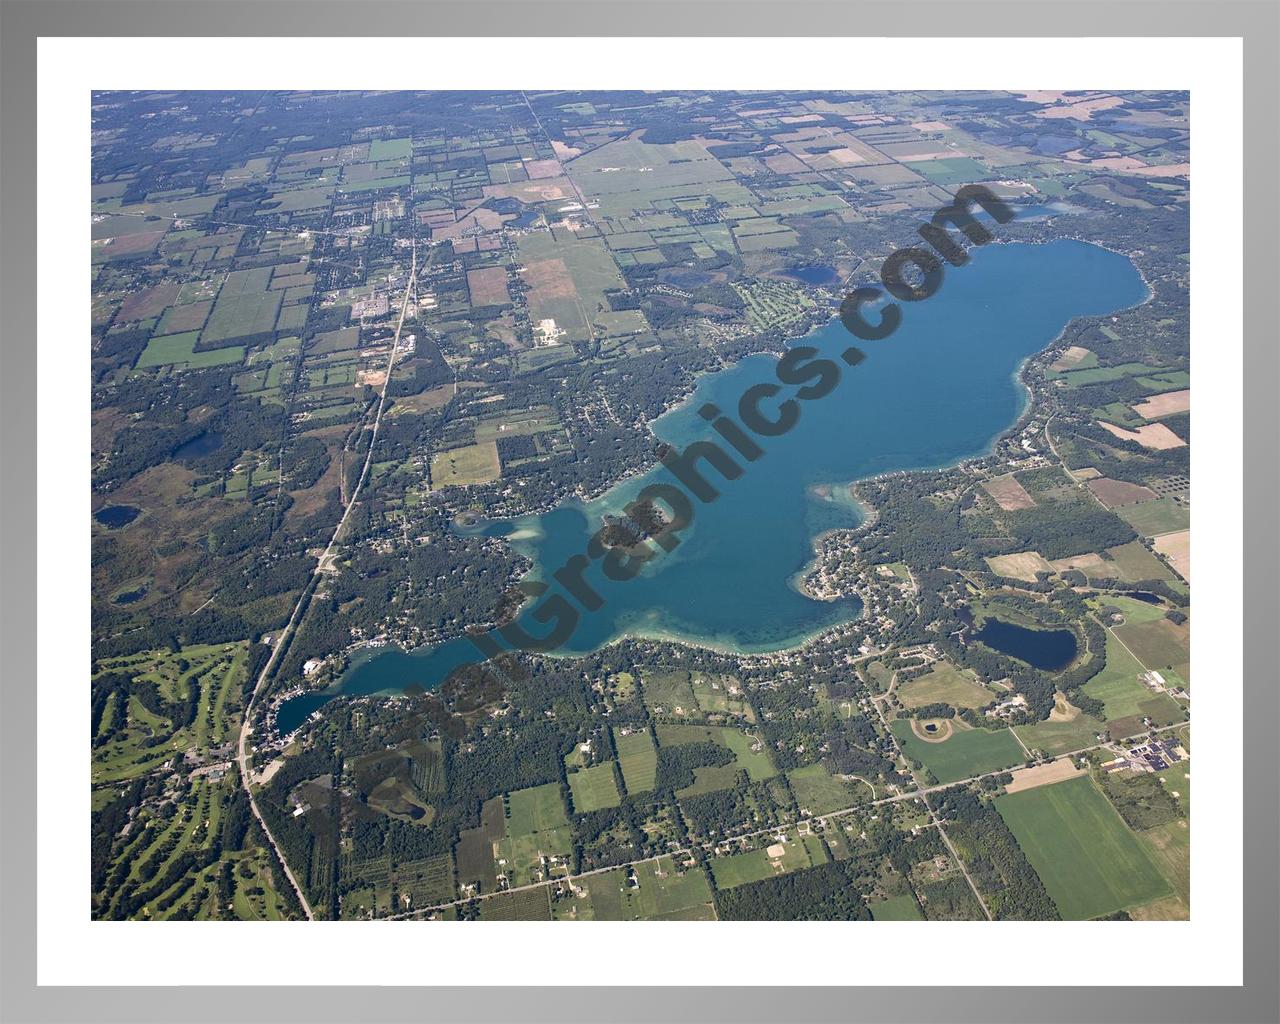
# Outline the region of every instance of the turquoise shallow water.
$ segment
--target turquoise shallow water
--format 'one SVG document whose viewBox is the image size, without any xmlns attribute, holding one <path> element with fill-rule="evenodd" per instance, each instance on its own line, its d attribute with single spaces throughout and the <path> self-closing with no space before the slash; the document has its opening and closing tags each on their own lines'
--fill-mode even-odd
<svg viewBox="0 0 1280 1024">
<path fill-rule="evenodd" d="M 707 467 L 705 475 L 721 493 L 711 504 L 694 503 L 696 517 L 673 553 L 659 555 L 629 582 L 609 581 L 595 562 L 584 577 L 604 601 L 591 612 L 571 602 L 579 615 L 575 630 L 557 653 L 581 655 L 625 635 L 668 638 L 744 652 L 783 650 L 860 613 L 859 601 L 815 602 L 795 589 L 794 580 L 812 558 L 814 537 L 826 529 L 857 525 L 861 513 L 840 496 L 848 482 L 894 471 L 939 467 L 982 453 L 1018 419 L 1028 397 L 1016 374 L 1024 359 L 1046 347 L 1073 317 L 1118 311 L 1144 301 L 1147 287 L 1128 258 L 1087 243 L 1064 240 L 1044 244 L 993 245 L 974 252 L 968 266 L 948 269 L 941 290 L 923 302 L 902 305 L 902 326 L 886 340 L 857 343 L 867 358 L 851 368 L 839 356 L 855 340 L 837 320 L 792 343 L 812 346 L 840 365 L 840 383 L 825 397 L 799 403 L 801 419 L 785 436 L 754 439 L 766 453 L 753 463 L 734 456 L 744 472 L 729 482 Z M 616 513 L 649 482 L 675 482 L 667 468 L 658 466 L 588 503 L 571 500 L 543 515 L 477 525 L 471 529 L 507 538 L 536 565 L 531 576 L 549 582 L 548 596 L 565 592 L 549 575 L 571 556 L 583 552 L 605 513 Z M 470 640 L 461 639 L 410 653 L 386 650 L 358 655 L 336 689 L 287 701 L 278 714 L 278 727 L 287 732 L 333 695 L 392 692 L 414 683 L 432 689 L 456 666 L 481 659 Z M 736 418 L 739 397 L 754 384 L 775 381 L 775 357 L 761 354 L 701 379 L 692 398 L 653 423 L 656 435 L 681 449 L 696 440 L 717 438 L 697 410 L 709 401 Z M 533 622 L 528 608 L 517 623 L 539 637 L 550 630 Z M 768 415 L 796 389 L 786 384 L 775 400 L 761 403 Z"/>
</svg>

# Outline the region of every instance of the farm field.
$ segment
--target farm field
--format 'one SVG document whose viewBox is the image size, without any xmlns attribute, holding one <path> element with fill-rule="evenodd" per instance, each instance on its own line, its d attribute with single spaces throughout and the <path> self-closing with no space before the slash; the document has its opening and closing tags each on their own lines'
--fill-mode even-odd
<svg viewBox="0 0 1280 1024">
<path fill-rule="evenodd" d="M 135 365 L 135 369 L 149 369 L 164 366 L 176 366 L 193 369 L 240 363 L 244 357 L 244 347 L 233 346 L 197 352 L 193 349 L 199 337 L 197 330 L 173 335 L 152 338 Z"/>
<path fill-rule="evenodd" d="M 1176 572 L 1189 583 L 1191 579 L 1190 556 L 1191 542 L 1189 530 L 1161 535 L 1155 539 L 1155 549 L 1167 557 Z"/>
<path fill-rule="evenodd" d="M 501 467 L 496 445 L 490 441 L 439 452 L 433 455 L 431 461 L 432 490 L 438 490 L 452 486 L 462 487 L 493 482 L 501 477 Z"/>
<path fill-rule="evenodd" d="M 1043 572 L 1048 573 L 1053 571 L 1053 566 L 1036 551 L 1028 551 L 1004 555 L 990 556 L 985 558 L 992 571 L 998 575 L 1034 583 L 1037 573 Z"/>
<path fill-rule="evenodd" d="M 1118 572 L 1120 578 L 1130 582 L 1139 582 L 1152 579 L 1170 581 L 1173 577 L 1169 570 L 1141 541 L 1136 540 L 1107 550 L 1110 561 L 1108 565 Z M 1085 568 L 1086 575 L 1093 575 L 1094 570 Z"/>
<path fill-rule="evenodd" d="M 568 824 L 558 784 L 548 783 L 543 785 L 511 792 L 507 797 L 507 807 L 506 830 L 508 835 L 521 835 L 545 830 Z"/>
<path fill-rule="evenodd" d="M 646 861 L 634 866 L 632 878 L 628 878 L 628 870 L 622 868 L 582 879 L 590 895 L 590 907 L 595 920 L 623 921 L 628 920 L 713 920 L 712 895 L 706 876 L 700 867 L 678 868 L 671 857 L 665 856 L 656 860 Z"/>
<path fill-rule="evenodd" d="M 573 802 L 575 813 L 581 814 L 605 808 L 618 806 L 621 799 L 615 782 L 613 761 L 597 765 L 568 773 L 568 780 Z"/>
<path fill-rule="evenodd" d="M 874 921 L 918 921 L 923 920 L 920 910 L 915 898 L 909 894 L 903 894 L 884 900 L 871 903 L 869 907 Z"/>
<path fill-rule="evenodd" d="M 1094 745 L 1105 724 L 1071 707 L 1059 694 L 1055 709 L 1049 719 L 1028 725 L 1016 726 L 1013 730 L 1024 746 L 1032 750 L 1041 750 L 1050 755 L 1055 756 Z"/>
<path fill-rule="evenodd" d="M 822 815 L 870 800 L 873 795 L 867 784 L 860 782 L 849 783 L 832 775 L 820 762 L 792 770 L 786 775 L 797 803 L 802 811 L 814 815 Z"/>
<path fill-rule="evenodd" d="M 545 886 L 517 892 L 506 892 L 479 902 L 479 919 L 484 920 L 511 921 L 550 921 L 552 917 L 548 892 Z"/>
<path fill-rule="evenodd" d="M 1065 920 L 1086 920 L 1147 903 L 1172 891 L 1145 849 L 1089 778 L 1083 778 L 998 797 L 995 804 Z"/>
<path fill-rule="evenodd" d="M 1187 640 L 1189 632 L 1185 625 L 1179 626 L 1164 618 L 1150 622 L 1128 623 L 1114 627 L 1115 634 L 1135 657 L 1147 668 L 1167 675 L 1171 672 L 1181 681 L 1190 682 L 1190 653 Z"/>
<path fill-rule="evenodd" d="M 1185 446 L 1186 442 L 1179 437 L 1163 423 L 1151 423 L 1129 430 L 1103 421 L 1099 421 L 1100 426 L 1120 439 L 1135 442 L 1147 448 L 1155 450 L 1166 450 Z"/>
<path fill-rule="evenodd" d="M 1004 511 L 1012 511 L 1034 507 L 1036 502 L 1012 473 L 983 481 L 982 486 Z"/>
<path fill-rule="evenodd" d="M 503 798 L 495 797 L 482 804 L 480 823 L 476 828 L 462 830 L 454 851 L 459 885 L 478 884 L 480 893 L 496 891 L 497 886 L 494 847 L 506 834 Z"/>
<path fill-rule="evenodd" d="M 1148 420 L 1190 411 L 1191 406 L 1191 393 L 1189 388 L 1183 390 L 1154 395 L 1133 407 L 1136 413 Z"/>
<path fill-rule="evenodd" d="M 1190 513 L 1188 509 L 1169 498 L 1161 498 L 1154 500 L 1126 506 L 1117 510 L 1118 514 L 1129 523 L 1140 534 L 1151 537 L 1187 529 L 1190 524 Z"/>
<path fill-rule="evenodd" d="M 1183 720 L 1185 714 L 1176 702 L 1166 694 L 1154 693 L 1140 679 L 1144 668 L 1109 631 L 1106 643 L 1106 665 L 1100 673 L 1085 684 L 1083 693 L 1104 703 L 1104 721 L 1114 726 L 1119 722 L 1122 736 L 1139 730 L 1142 717 L 1149 717 L 1159 726 Z"/>
<path fill-rule="evenodd" d="M 942 702 L 957 708 L 981 708 L 995 699 L 995 694 L 977 682 L 973 673 L 958 669 L 946 661 L 936 662 L 929 672 L 905 683 L 900 683 L 896 692 L 903 705 L 911 709 Z"/>
<path fill-rule="evenodd" d="M 989 730 L 954 727 L 949 738 L 942 741 L 923 740 L 914 733 L 910 719 L 896 719 L 889 726 L 908 757 L 921 761 L 941 784 L 1010 767 L 1023 762 L 1027 757 L 1009 729 Z"/>
<path fill-rule="evenodd" d="M 615 728 L 613 735 L 625 784 L 629 794 L 645 792 L 653 788 L 656 776 L 657 756 L 650 734 L 647 730 L 638 731 L 623 735 Z"/>
<path fill-rule="evenodd" d="M 1088 481 L 1087 485 L 1090 491 L 1109 509 L 1140 507 L 1140 503 L 1151 502 L 1157 498 L 1156 493 L 1145 486 L 1103 477 L 1098 477 Z M 1122 517 L 1129 519 L 1123 512 Z"/>
<path fill-rule="evenodd" d="M 709 864 L 718 888 L 725 889 L 825 863 L 827 858 L 820 840 L 815 836 L 791 837 L 787 843 L 773 842 L 761 849 L 714 858 Z"/>
</svg>

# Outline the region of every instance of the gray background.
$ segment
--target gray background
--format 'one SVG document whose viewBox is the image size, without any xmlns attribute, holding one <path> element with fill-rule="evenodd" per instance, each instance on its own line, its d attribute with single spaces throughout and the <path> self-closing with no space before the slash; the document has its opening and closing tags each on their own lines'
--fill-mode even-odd
<svg viewBox="0 0 1280 1024">
<path fill-rule="evenodd" d="M 4 805 L 0 855 L 0 1018 L 7 1021 L 345 1021 L 349 1020 L 588 1021 L 783 1021 L 1280 1021 L 1277 877 L 1277 635 L 1277 452 L 1280 448 L 1276 253 L 1280 7 L 1272 0 L 1209 3 L 1100 0 L 950 3 L 905 1 L 856 3 L 683 0 L 651 3 L 503 2 L 437 3 L 379 0 L 146 2 L 142 0 L 0 0 L 0 243 L 1 248 L 0 447 L 0 646 L 5 664 L 0 699 L 0 799 Z M 1245 396 L 1245 687 L 1244 986 L 1240 988 L 737 988 L 725 977 L 723 987 L 574 989 L 363 988 L 35 988 L 35 609 L 35 281 L 36 37 L 44 36 L 392 36 L 509 35 L 848 36 L 850 62 L 878 36 L 1063 36 L 1081 38 L 1081 59 L 1087 62 L 1089 36 L 1231 36 L 1245 39 Z M 1123 955 L 1123 947 L 1091 941 L 1058 968 L 1075 978 L 1087 979 L 1091 957 Z M 212 980 L 226 980 L 230 959 L 208 956 Z M 992 925 L 992 964 L 1012 933 Z M 44 685 L 64 685 L 74 700 L 83 680 L 44 680 Z M 1141 925 L 1128 925 L 1124 941 L 1141 941 Z M 982 59 L 958 44 L 956 61 Z M 341 964 L 325 962 L 316 972 L 328 978 Z M 714 941 L 710 931 L 697 929 L 692 941 Z M 757 965 L 743 963 L 743 977 L 751 977 Z M 570 928 L 566 942 L 587 937 Z M 865 968 L 850 962 L 851 977 Z"/>
</svg>

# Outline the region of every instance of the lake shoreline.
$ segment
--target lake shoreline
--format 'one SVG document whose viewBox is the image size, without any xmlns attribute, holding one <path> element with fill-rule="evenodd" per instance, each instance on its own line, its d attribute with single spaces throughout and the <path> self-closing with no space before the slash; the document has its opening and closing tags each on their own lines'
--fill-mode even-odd
<svg viewBox="0 0 1280 1024">
<path fill-rule="evenodd" d="M 1066 317 L 1051 338 L 1037 346 L 1035 350 L 1020 356 L 1006 379 L 1013 384 L 1013 395 L 1016 399 L 1012 420 L 1007 420 L 993 433 L 984 434 L 980 427 L 968 433 L 977 441 L 975 434 L 985 437 L 981 446 L 958 454 L 949 454 L 927 464 L 911 465 L 911 460 L 924 453 L 913 454 L 910 448 L 895 457 L 908 459 L 908 467 L 900 469 L 886 469 L 876 472 L 863 473 L 836 483 L 817 483 L 807 485 L 803 500 L 817 504 L 818 500 L 833 501 L 833 492 L 842 491 L 849 496 L 852 509 L 856 511 L 859 520 L 854 524 L 830 526 L 806 534 L 806 545 L 808 556 L 798 570 L 778 579 L 778 583 L 788 590 L 815 604 L 831 605 L 843 602 L 848 605 L 849 614 L 843 615 L 836 621 L 813 621 L 791 633 L 757 643 L 727 642 L 723 634 L 712 632 L 701 634 L 692 629 L 686 629 L 679 626 L 646 624 L 628 621 L 626 604 L 619 605 L 614 611 L 615 619 L 598 621 L 596 626 L 604 626 L 603 631 L 599 631 L 597 642 L 586 641 L 590 645 L 586 649 L 573 651 L 563 650 L 555 652 L 554 657 L 581 658 L 594 651 L 598 651 L 627 641 L 668 644 L 742 658 L 773 655 L 788 652 L 798 652 L 828 635 L 849 627 L 863 616 L 863 605 L 856 595 L 818 596 L 811 592 L 805 583 L 819 561 L 823 544 L 831 537 L 838 534 L 854 536 L 873 527 L 878 521 L 879 511 L 869 504 L 858 491 L 859 484 L 892 476 L 931 473 L 953 468 L 990 456 L 1000 442 L 1023 427 L 1032 411 L 1038 407 L 1038 401 L 1041 397 L 1026 378 L 1028 366 L 1060 343 L 1064 334 L 1071 324 L 1082 317 L 1113 315 L 1150 301 L 1153 295 L 1148 281 L 1129 254 L 1118 252 L 1105 246 L 1083 240 L 1054 239 L 1035 242 L 1005 243 L 1039 247 L 1064 244 L 1087 245 L 1122 258 L 1141 283 L 1143 295 L 1136 301 L 1128 301 L 1128 296 L 1124 296 L 1125 301 L 1103 312 L 1089 312 L 1090 306 L 1084 312 L 1072 313 L 1070 303 L 1072 296 L 1059 296 L 1057 308 L 1061 308 Z M 750 354 L 724 368 L 698 375 L 690 384 L 690 389 L 671 401 L 662 413 L 649 422 L 649 427 L 657 442 L 661 440 L 656 428 L 661 427 L 659 421 L 683 411 L 688 412 L 693 402 L 702 394 L 703 398 L 719 397 L 707 382 L 720 373 L 737 373 L 735 378 L 725 378 L 725 385 L 742 384 L 743 366 L 756 356 L 764 357 L 765 352 Z M 562 500 L 552 511 L 557 511 L 571 504 L 581 511 L 589 510 L 593 516 L 597 509 L 591 507 L 600 504 L 608 493 L 620 487 L 635 477 L 651 471 L 654 467 L 646 469 L 637 468 L 614 481 L 595 498 L 585 500 L 575 495 L 567 502 Z M 728 623 L 737 621 L 730 616 L 737 607 L 731 600 L 708 619 L 706 609 L 698 606 L 695 599 L 694 609 L 704 625 L 712 626 L 718 620 Z M 947 340 L 952 331 L 945 327 L 941 336 L 937 335 L 936 326 L 932 335 L 928 334 L 930 327 L 928 318 L 912 325 L 916 330 L 926 332 L 915 342 L 926 343 L 925 352 L 931 351 L 929 344 L 937 348 L 938 339 Z M 400 652 L 404 655 L 428 657 L 434 651 L 461 638 L 457 637 L 454 641 L 445 640 L 407 650 L 395 644 L 384 645 Z M 783 351 L 803 343 L 821 331 L 828 331 L 839 324 L 839 317 L 832 317 L 824 323 L 793 339 L 783 347 Z M 678 600 L 674 606 L 656 602 L 652 607 L 656 616 L 679 622 L 680 609 Z M 807 613 L 791 608 L 788 612 L 773 618 L 773 626 L 784 626 L 791 620 L 797 625 L 802 625 Z M 512 549 L 534 563 L 534 574 L 545 575 L 534 550 L 524 551 L 525 544 L 513 544 Z M 743 492 L 743 501 L 757 501 L 751 508 L 756 509 L 766 507 L 759 504 L 761 487 L 758 483 Z M 890 360 L 889 377 L 880 384 L 897 380 L 897 387 L 902 387 L 901 364 Z M 969 289 L 972 295 L 998 294 L 988 275 L 985 285 L 980 286 L 976 284 Z M 1087 270 L 1089 262 L 1086 257 L 1083 272 L 1088 280 L 1088 274 L 1092 273 L 1096 289 L 1106 277 L 1098 277 L 1102 273 L 1095 261 L 1092 271 Z M 875 455 L 880 449 L 875 448 L 877 434 L 873 434 L 871 442 L 873 447 L 867 450 L 866 458 L 872 462 L 883 459 L 883 455 Z M 982 414 L 987 420 L 1000 414 L 1000 406 L 989 403 L 982 409 Z M 690 565 L 678 566 L 671 581 L 679 581 L 689 577 Z M 553 559 L 547 565 L 557 564 L 563 549 L 558 553 L 553 550 L 557 545 L 548 543 L 544 558 L 549 553 Z M 336 696 L 342 694 L 345 681 L 350 678 L 350 668 L 343 676 L 332 695 Z M 835 415 L 829 411 L 814 425 L 820 428 L 826 420 L 832 424 L 843 421 L 831 418 Z M 513 523 L 538 517 L 539 513 L 531 512 L 505 521 Z M 690 424 L 684 424 L 685 430 L 704 430 L 706 425 L 695 422 L 690 414 Z M 724 520 L 724 512 L 709 521 L 709 526 L 715 527 L 718 522 L 745 522 L 745 520 Z M 1025 289 L 1027 280 L 1035 280 L 1026 272 L 1020 276 L 1015 272 L 1013 287 L 1021 280 Z M 1056 258 L 1060 263 L 1075 260 L 1078 267 L 1080 256 L 1071 257 L 1069 250 L 1066 255 L 1059 254 Z M 727 544 L 729 535 L 719 538 L 711 534 L 710 541 L 714 552 L 716 543 Z M 967 336 L 962 328 L 956 335 L 957 339 L 973 336 L 973 325 L 969 324 L 970 330 Z M 952 382 L 948 379 L 932 383 L 935 390 L 940 386 L 951 386 Z M 840 343 L 834 335 L 830 338 L 818 339 L 820 343 Z M 746 528 L 748 537 L 751 530 L 740 525 L 735 527 L 734 538 Z M 795 499 L 788 499 L 782 507 L 791 508 L 796 507 Z M 948 414 L 953 416 L 968 406 L 957 406 Z M 646 594 L 638 591 L 634 600 L 645 600 Z M 672 441 L 683 441 L 679 436 L 680 431 L 674 431 Z M 1038 315 L 1041 325 L 1048 313 L 1041 311 Z M 617 627 L 617 632 L 610 633 L 610 620 Z M 939 311 L 933 315 L 934 323 L 943 314 Z M 516 527 L 512 532 L 524 533 L 524 527 Z M 626 491 L 620 497 L 620 505 L 625 503 Z M 1024 296 L 1023 306 L 1014 308 L 1030 308 Z M 571 515 L 566 523 L 573 524 L 577 521 Z M 526 534 L 517 539 L 524 541 L 533 534 Z M 560 537 L 560 542 L 566 543 L 573 538 Z M 744 607 L 741 611 L 742 616 L 747 616 L 748 609 Z M 673 563 L 668 561 L 661 562 L 664 568 Z M 782 465 L 786 466 L 786 457 L 784 449 Z M 1004 342 L 1005 348 L 1017 342 Z M 838 415 L 847 417 L 848 413 L 841 411 Z M 643 616 L 645 606 L 641 605 L 639 609 Z M 922 395 L 920 401 L 927 402 L 928 398 Z M 1037 322 L 1034 317 L 1027 323 L 1032 324 Z M 979 306 L 974 309 L 980 313 L 983 307 Z M 780 481 L 780 486 L 791 486 Z M 581 526 L 573 525 L 574 532 Z M 502 539 L 516 539 L 508 536 L 504 538 L 499 534 Z M 776 571 L 776 567 L 771 566 L 769 571 Z M 778 513 L 775 508 L 772 513 L 775 517 Z M 894 372 L 898 374 L 898 378 L 893 377 Z M 1099 298 L 1104 305 L 1106 300 Z M 1011 295 L 1019 294 L 1015 290 Z M 750 635 L 748 630 L 743 635 Z M 986 422 L 980 419 L 978 423 Z"/>
</svg>

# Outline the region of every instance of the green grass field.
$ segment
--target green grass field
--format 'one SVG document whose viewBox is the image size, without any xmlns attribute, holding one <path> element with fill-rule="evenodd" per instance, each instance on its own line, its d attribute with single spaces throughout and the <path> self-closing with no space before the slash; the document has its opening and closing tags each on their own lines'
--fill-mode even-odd
<svg viewBox="0 0 1280 1024">
<path fill-rule="evenodd" d="M 274 329 L 283 297 L 280 291 L 266 291 L 227 295 L 225 285 L 201 334 L 202 343 L 207 344 L 269 332 Z"/>
<path fill-rule="evenodd" d="M 698 706 L 687 671 L 679 670 L 655 670 L 641 673 L 644 703 L 649 710 L 657 714 L 670 715 L 678 714 L 677 709 L 687 715 L 696 710 Z"/>
<path fill-rule="evenodd" d="M 670 746 L 699 742 L 712 742 L 727 748 L 734 754 L 735 760 L 727 765 L 695 769 L 696 784 L 679 792 L 684 796 L 730 787 L 738 770 L 745 770 L 752 782 L 764 781 L 778 774 L 762 741 L 754 734 L 730 727 L 710 726 L 680 723 L 671 724 L 659 723 L 656 728 L 659 745 Z"/>
<path fill-rule="evenodd" d="M 860 783 L 849 784 L 831 775 L 820 762 L 787 772 L 787 778 L 798 805 L 812 815 L 819 815 L 842 809 L 871 799 L 872 794 L 867 785 Z"/>
<path fill-rule="evenodd" d="M 653 788 L 656 776 L 657 756 L 652 740 L 647 730 L 632 732 L 624 736 L 615 729 L 613 735 L 627 791 L 632 794 L 649 791 Z"/>
<path fill-rule="evenodd" d="M 1106 645 L 1106 667 L 1082 688 L 1085 694 L 1104 703 L 1104 719 L 1109 723 L 1150 717 L 1159 725 L 1171 724 L 1185 717 L 1179 705 L 1166 694 L 1154 693 L 1141 682 L 1142 665 L 1129 653 L 1112 632 L 1108 630 Z"/>
<path fill-rule="evenodd" d="M 1033 750 L 1041 750 L 1055 756 L 1069 751 L 1082 749 L 1096 744 L 1096 737 L 1104 728 L 1103 724 L 1090 716 L 1079 714 L 1071 721 L 1041 721 L 1030 725 L 1014 727 L 1014 731 L 1025 746 Z"/>
<path fill-rule="evenodd" d="M 1183 631 L 1167 620 L 1161 619 L 1152 622 L 1128 623 L 1114 627 L 1115 634 L 1138 660 L 1149 669 L 1167 673 L 1171 672 L 1184 679 L 1189 676 L 1190 653 Z"/>
<path fill-rule="evenodd" d="M 199 645 L 185 647 L 177 654 L 166 651 L 153 651 L 118 659 L 103 659 L 103 672 L 128 672 L 141 684 L 152 684 L 167 706 L 180 707 L 194 686 L 198 689 L 198 702 L 191 724 L 178 728 L 169 718 L 148 711 L 135 694 L 127 696 L 128 710 L 122 728 L 94 747 L 92 774 L 94 783 L 121 782 L 152 770 L 178 752 L 193 747 L 203 750 L 232 738 L 238 726 L 238 710 L 247 652 L 247 644 Z M 102 736 L 119 695 L 113 695 L 111 706 L 104 711 L 98 732 Z"/>
<path fill-rule="evenodd" d="M 942 784 L 1009 767 L 1023 762 L 1027 757 L 1010 730 L 955 729 L 951 737 L 942 742 L 929 742 L 914 736 L 909 719 L 896 719 L 891 724 L 891 729 L 907 756 L 921 761 Z"/>
<path fill-rule="evenodd" d="M 870 904 L 869 908 L 874 921 L 916 921 L 923 920 L 919 907 L 914 897 L 909 894 L 902 894 L 880 902 Z"/>
<path fill-rule="evenodd" d="M 617 789 L 612 761 L 578 770 L 567 775 L 575 812 L 581 814 L 605 808 L 618 806 L 621 799 Z"/>
<path fill-rule="evenodd" d="M 995 804 L 1065 919 L 1089 919 L 1150 902 L 1173 891 L 1148 853 L 1090 779 L 1081 778 L 999 797 Z"/>
<path fill-rule="evenodd" d="M 1087 567 L 1083 570 L 1090 578 L 1112 578 L 1117 576 L 1121 579 L 1131 582 L 1137 582 L 1151 579 L 1170 581 L 1174 579 L 1168 568 L 1137 539 L 1126 544 L 1107 549 L 1106 553 L 1110 559 L 1104 566 Z"/>
<path fill-rule="evenodd" d="M 1190 906 L 1190 824 L 1186 818 L 1178 818 L 1137 834 L 1154 863 L 1185 905 Z"/>
<path fill-rule="evenodd" d="M 730 694 L 729 687 L 738 685 L 738 680 L 730 676 L 692 672 L 690 676 L 690 684 L 698 706 L 704 714 L 711 715 L 723 713 L 745 717 L 749 721 L 754 721 L 755 717 L 752 707 L 743 697 L 740 690 L 737 695 Z"/>
<path fill-rule="evenodd" d="M 149 369 L 161 366 L 171 365 L 194 369 L 242 362 L 244 355 L 244 347 L 235 346 L 200 352 L 193 351 L 200 332 L 190 332 L 151 338 L 135 365 L 135 369 Z"/>
<path fill-rule="evenodd" d="M 1190 776 L 1190 763 L 1187 759 L 1157 773 L 1158 777 L 1162 780 L 1167 790 L 1175 799 L 1186 815 L 1190 816 L 1190 801 L 1191 797 Z"/>
<path fill-rule="evenodd" d="M 543 867 L 543 858 L 559 857 L 566 858 L 571 854 L 573 842 L 571 831 L 566 824 L 531 833 L 509 834 L 497 844 L 496 872 L 506 875 L 512 887 L 530 884 L 546 880 L 547 874 Z"/>
<path fill-rule="evenodd" d="M 933 160 L 913 162 L 905 162 L 906 166 L 925 177 L 935 184 L 947 185 L 986 181 L 992 177 L 992 172 L 982 164 L 969 157 L 951 157 Z"/>
<path fill-rule="evenodd" d="M 816 836 L 792 837 L 785 843 L 782 857 L 769 857 L 769 847 L 715 858 L 711 862 L 711 869 L 718 888 L 727 889 L 824 863 L 827 859 L 822 843 Z"/>
<path fill-rule="evenodd" d="M 1122 613 L 1127 623 L 1152 622 L 1164 618 L 1164 608 L 1117 594 L 1109 594 L 1089 599 L 1089 604 L 1096 609 L 1106 607 L 1115 609 Z"/>
<path fill-rule="evenodd" d="M 762 781 L 773 777 L 777 772 L 769 756 L 767 748 L 757 735 L 742 732 L 731 728 L 723 728 L 718 730 L 720 742 L 729 748 L 735 755 L 735 767 L 745 769 L 752 782 Z"/>
<path fill-rule="evenodd" d="M 1148 537 L 1187 529 L 1190 525 L 1190 510 L 1177 504 L 1170 497 L 1155 500 L 1119 508 L 1114 510 L 1139 533 Z"/>
<path fill-rule="evenodd" d="M 994 693 L 977 683 L 973 673 L 962 671 L 945 661 L 939 661 L 925 674 L 900 685 L 896 692 L 903 705 L 910 709 L 937 703 L 943 703 L 959 708 L 981 708 L 996 698 Z"/>
<path fill-rule="evenodd" d="M 543 785 L 511 792 L 508 796 L 508 810 L 506 824 L 506 835 L 517 836 L 541 831 L 569 824 L 557 783 L 548 783 Z"/>
<path fill-rule="evenodd" d="M 671 857 L 663 857 L 655 861 L 647 861 L 634 866 L 636 886 L 629 884 L 627 869 L 623 868 L 586 877 L 582 881 L 589 893 L 590 913 L 595 920 L 714 920 L 711 889 L 703 869 L 696 866 L 686 869 L 683 874 L 679 874 Z"/>
<path fill-rule="evenodd" d="M 438 490 L 450 486 L 467 486 L 497 481 L 501 475 L 500 463 L 495 442 L 489 441 L 434 453 L 431 460 L 431 474 L 432 490 Z"/>
<path fill-rule="evenodd" d="M 1136 376 L 1149 373 L 1157 368 L 1138 363 L 1127 363 L 1108 366 L 1068 371 L 1055 375 L 1064 380 L 1068 386 L 1090 385 L 1119 379 L 1128 376 Z"/>
</svg>

